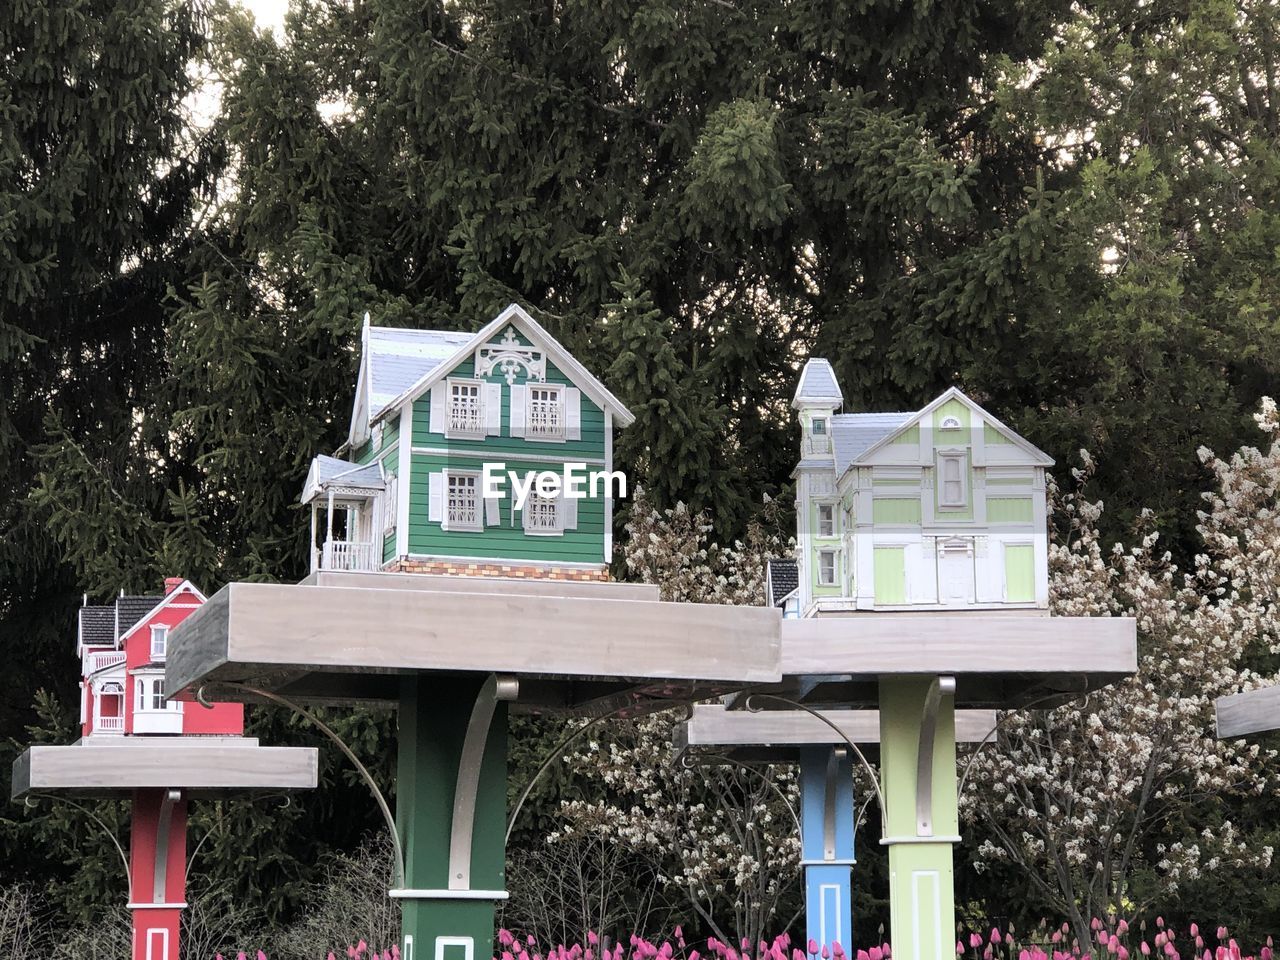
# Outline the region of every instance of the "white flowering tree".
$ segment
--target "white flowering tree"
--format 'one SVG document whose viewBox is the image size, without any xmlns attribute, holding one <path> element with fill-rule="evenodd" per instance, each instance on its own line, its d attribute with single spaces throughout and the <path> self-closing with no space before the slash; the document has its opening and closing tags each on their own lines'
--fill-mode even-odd
<svg viewBox="0 0 1280 960">
<path fill-rule="evenodd" d="M 1245 743 L 1221 743 L 1214 736 L 1213 699 L 1260 681 L 1239 665 L 1248 651 L 1276 647 L 1275 600 L 1280 569 L 1280 531 L 1275 494 L 1280 485 L 1280 444 L 1264 452 L 1246 447 L 1225 461 L 1202 449 L 1200 453 L 1217 480 L 1199 520 L 1205 548 L 1188 571 L 1178 571 L 1153 530 L 1140 530 L 1137 547 L 1104 549 L 1096 528 L 1103 507 L 1076 492 L 1053 491 L 1055 519 L 1062 533 L 1051 547 L 1051 603 L 1055 614 L 1071 616 L 1134 616 L 1138 627 L 1139 661 L 1136 675 L 1064 707 L 1005 716 L 996 743 L 978 753 L 961 799 L 962 815 L 986 829 L 979 865 L 998 860 L 1013 865 L 1044 901 L 1069 919 L 1081 944 L 1089 943 L 1090 917 L 1138 909 L 1131 880 L 1139 868 L 1155 874 L 1164 890 L 1223 866 L 1266 867 L 1272 848 L 1249 849 L 1231 822 L 1222 818 L 1219 798 L 1227 793 L 1261 794 L 1274 774 L 1273 755 Z M 1270 436 L 1277 428 L 1276 406 L 1266 401 L 1257 421 Z M 1092 468 L 1083 451 L 1084 467 L 1073 472 L 1082 486 Z"/>
<path fill-rule="evenodd" d="M 792 916 L 778 916 L 784 902 L 795 892 L 800 848 L 797 822 L 798 788 L 793 771 L 783 766 L 732 764 L 689 767 L 677 762 L 673 740 L 675 726 L 686 718 L 684 711 L 667 711 L 646 717 L 603 724 L 566 759 L 579 773 L 595 783 L 591 794 L 606 800 L 565 802 L 563 828 L 551 837 L 553 842 L 584 835 L 602 836 L 648 856 L 659 865 L 662 882 L 679 888 L 704 922 L 723 940 L 756 942 L 791 923 Z M 633 504 L 624 547 L 626 568 L 632 579 L 657 585 L 664 600 L 740 604 L 762 604 L 765 559 L 789 554 L 792 546 L 768 532 L 775 524 L 769 507 L 743 540 L 727 546 L 710 544 L 707 517 L 689 512 L 683 505 L 664 511 L 655 510 L 640 493 Z"/>
</svg>

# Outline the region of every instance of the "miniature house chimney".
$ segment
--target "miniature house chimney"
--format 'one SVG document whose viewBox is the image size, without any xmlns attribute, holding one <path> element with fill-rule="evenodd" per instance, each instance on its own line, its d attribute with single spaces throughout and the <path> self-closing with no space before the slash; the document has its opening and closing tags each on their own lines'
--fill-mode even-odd
<svg viewBox="0 0 1280 960">
<path fill-rule="evenodd" d="M 185 582 L 183 577 L 166 577 L 164 580 L 164 590 L 166 596 L 171 593 Z"/>
</svg>

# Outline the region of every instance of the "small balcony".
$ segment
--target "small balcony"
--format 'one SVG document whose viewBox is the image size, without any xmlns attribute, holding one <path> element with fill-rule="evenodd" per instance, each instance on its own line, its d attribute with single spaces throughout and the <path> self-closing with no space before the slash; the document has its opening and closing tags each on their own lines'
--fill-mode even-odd
<svg viewBox="0 0 1280 960">
<path fill-rule="evenodd" d="M 327 540 L 319 554 L 319 565 L 317 569 L 339 571 L 372 571 L 377 570 L 380 557 L 375 552 L 375 544 L 371 542 L 360 542 L 336 540 Z"/>
<path fill-rule="evenodd" d="M 485 429 L 481 408 L 478 400 L 468 403 L 455 403 L 450 406 L 448 416 L 448 433 L 453 434 L 483 435 Z"/>
<path fill-rule="evenodd" d="M 802 459 L 812 456 L 825 457 L 831 455 L 831 440 L 829 435 L 814 435 L 803 438 L 801 451 Z"/>
<path fill-rule="evenodd" d="M 122 651 L 99 651 L 85 654 L 83 665 L 83 674 L 87 677 L 109 670 L 115 667 L 121 667 L 125 664 L 126 654 Z"/>
</svg>

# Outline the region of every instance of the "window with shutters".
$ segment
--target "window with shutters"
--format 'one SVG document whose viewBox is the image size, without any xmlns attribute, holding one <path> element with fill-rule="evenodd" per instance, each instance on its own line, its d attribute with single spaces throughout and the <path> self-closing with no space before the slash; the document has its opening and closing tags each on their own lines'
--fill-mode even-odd
<svg viewBox="0 0 1280 960">
<path fill-rule="evenodd" d="M 450 530 L 481 530 L 482 524 L 481 503 L 479 493 L 479 475 L 472 473 L 463 473 L 449 472 L 447 476 L 446 501 L 446 511 L 447 525 Z"/>
<path fill-rule="evenodd" d="M 447 430 L 449 434 L 483 435 L 485 431 L 481 385 L 478 381 L 449 379 L 448 384 L 448 419 Z"/>
<path fill-rule="evenodd" d="M 554 385 L 530 385 L 528 389 L 528 405 L 526 415 L 526 436 L 531 438 L 562 439 L 565 435 L 565 416 L 563 387 Z"/>
<path fill-rule="evenodd" d="M 561 508 L 563 497 L 543 497 L 531 492 L 524 506 L 524 529 L 530 534 L 557 534 L 563 531 Z"/>
<path fill-rule="evenodd" d="M 961 453 L 942 453 L 939 458 L 940 489 L 939 504 L 941 508 L 959 509 L 967 506 L 967 495 L 965 477 L 965 456 Z"/>
</svg>

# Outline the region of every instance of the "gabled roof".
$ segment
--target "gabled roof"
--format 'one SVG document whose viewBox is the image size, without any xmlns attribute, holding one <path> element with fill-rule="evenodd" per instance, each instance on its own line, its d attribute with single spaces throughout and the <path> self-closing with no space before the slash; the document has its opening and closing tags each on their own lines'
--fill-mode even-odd
<svg viewBox="0 0 1280 960">
<path fill-rule="evenodd" d="M 981 415 L 984 421 L 1005 435 L 1012 443 L 1028 454 L 1037 465 L 1047 467 L 1054 465 L 1054 460 L 996 418 L 956 387 L 951 387 L 916 413 L 909 415 L 906 421 L 852 457 L 851 464 L 861 461 L 913 425 L 921 422 L 935 410 L 951 400 L 958 400 L 973 412 Z M 837 475 L 843 474 L 843 470 L 837 467 Z"/>
<path fill-rule="evenodd" d="M 130 597 L 122 596 L 117 599 L 117 611 L 121 615 L 119 641 L 122 643 L 146 622 L 184 593 L 192 592 L 202 604 L 207 599 L 189 580 L 184 580 L 165 595 L 156 597 Z M 121 605 L 127 601 L 129 602 L 129 616 L 133 618 L 126 628 Z M 150 601 L 150 606 L 142 609 L 142 601 Z M 141 610 L 135 617 L 134 612 Z"/>
<path fill-rule="evenodd" d="M 122 639 L 127 634 L 166 598 L 162 595 L 122 595 L 117 598 L 115 606 L 116 616 L 116 639 Z"/>
<path fill-rule="evenodd" d="M 791 558 L 774 558 L 766 561 L 766 604 L 772 607 L 782 606 L 785 602 L 799 587 L 798 561 Z"/>
<path fill-rule="evenodd" d="M 362 441 L 370 426 L 405 403 L 416 399 L 506 325 L 511 323 L 547 354 L 548 358 L 599 406 L 611 410 L 619 425 L 625 427 L 635 418 L 617 398 L 519 305 L 512 303 L 475 334 L 447 331 L 413 330 L 364 326 L 361 365 L 349 442 L 354 444 Z"/>
<path fill-rule="evenodd" d="M 376 491 L 386 489 L 380 463 L 358 464 L 327 455 L 319 455 L 312 460 L 300 502 L 308 503 L 331 486 L 353 487 Z"/>
<path fill-rule="evenodd" d="M 793 409 L 806 405 L 820 405 L 838 407 L 843 404 L 843 396 L 831 364 L 826 359 L 812 358 L 805 363 L 792 403 Z"/>
<path fill-rule="evenodd" d="M 908 412 L 864 413 L 836 415 L 832 417 L 831 430 L 836 476 L 840 476 L 864 453 L 898 431 L 910 421 L 914 420 L 916 415 Z"/>
</svg>

